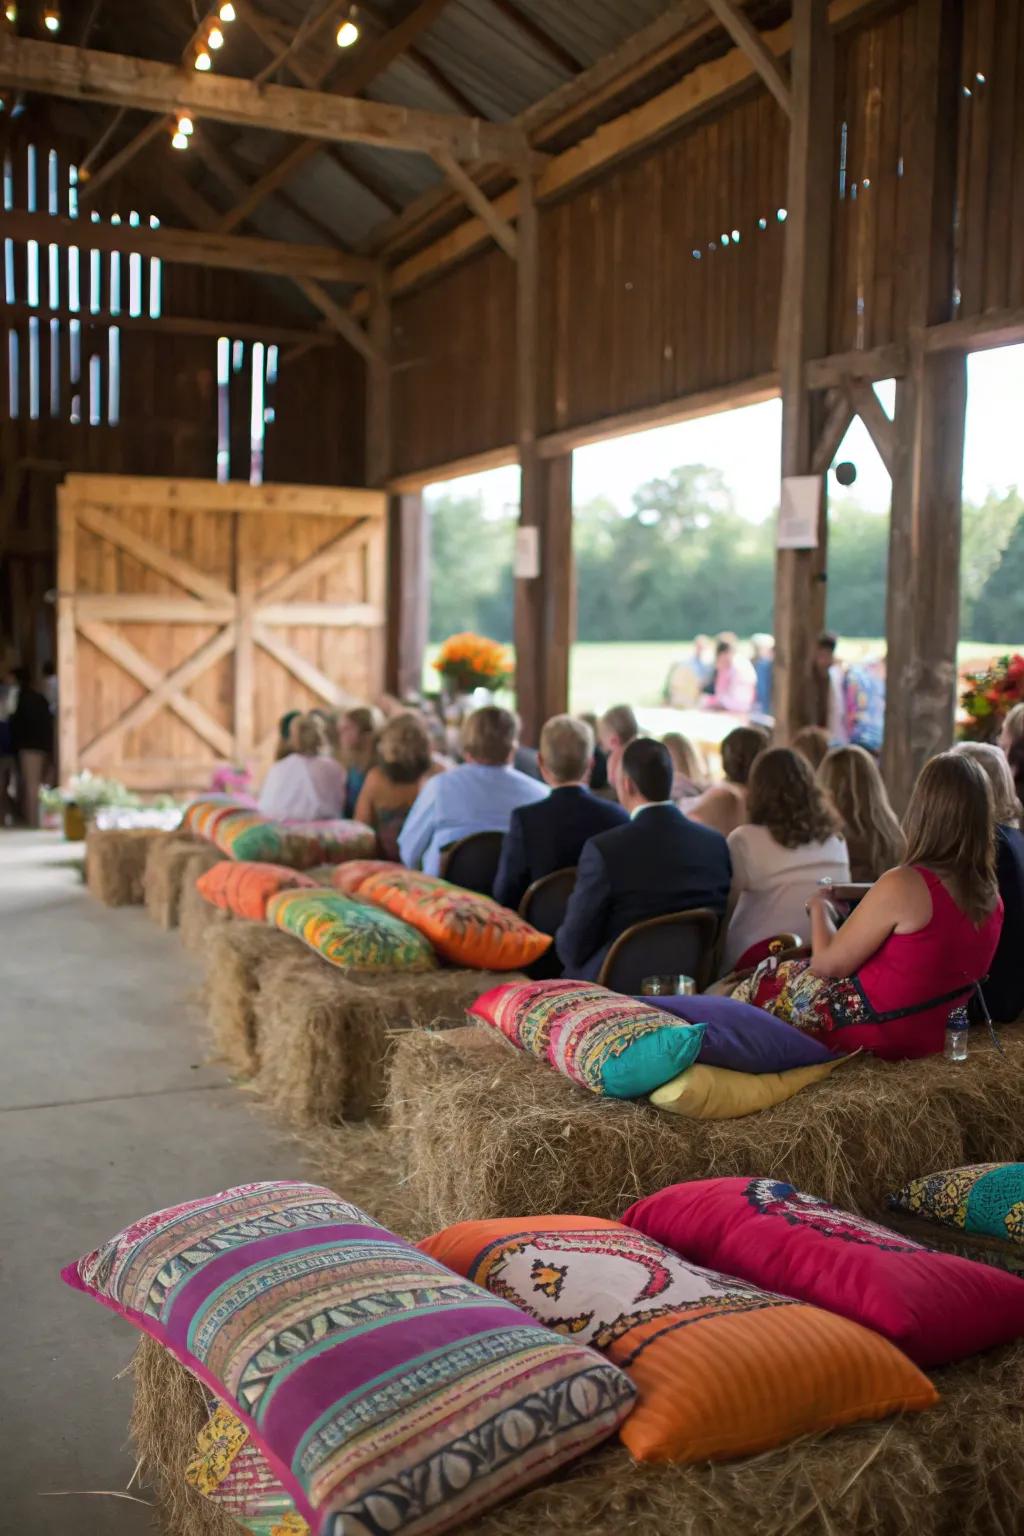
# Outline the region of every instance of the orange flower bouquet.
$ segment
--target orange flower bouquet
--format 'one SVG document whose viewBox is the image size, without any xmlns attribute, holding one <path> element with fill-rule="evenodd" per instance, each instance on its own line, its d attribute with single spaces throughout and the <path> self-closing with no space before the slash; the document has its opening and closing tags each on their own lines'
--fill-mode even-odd
<svg viewBox="0 0 1024 1536">
<path fill-rule="evenodd" d="M 511 660 L 505 647 L 496 641 L 471 633 L 461 633 L 450 637 L 444 642 L 433 665 L 450 691 L 468 693 L 479 687 L 496 690 L 506 685 L 513 678 Z"/>
</svg>

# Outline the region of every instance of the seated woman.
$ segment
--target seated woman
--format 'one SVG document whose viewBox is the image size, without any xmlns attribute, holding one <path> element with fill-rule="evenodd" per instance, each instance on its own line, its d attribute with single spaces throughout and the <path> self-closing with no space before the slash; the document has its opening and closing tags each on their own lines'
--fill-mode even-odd
<svg viewBox="0 0 1024 1536">
<path fill-rule="evenodd" d="M 380 721 L 375 709 L 363 706 L 346 709 L 338 722 L 338 755 L 346 774 L 346 815 L 353 817 L 361 789 L 374 760 L 375 742 Z"/>
<path fill-rule="evenodd" d="M 808 934 L 806 906 L 822 878 L 841 884 L 850 880 L 849 857 L 837 816 L 803 756 L 785 747 L 763 751 L 751 769 L 747 800 L 748 824 L 735 829 L 727 839 L 733 868 L 724 962 L 728 971 L 737 966 L 748 949 L 778 933 Z"/>
<path fill-rule="evenodd" d="M 816 772 L 824 760 L 830 745 L 828 732 L 820 726 L 812 725 L 797 731 L 792 740 L 792 747 L 804 757 Z"/>
<path fill-rule="evenodd" d="M 722 741 L 721 753 L 725 782 L 714 785 L 685 806 L 685 812 L 692 819 L 726 836 L 747 820 L 747 784 L 754 761 L 769 745 L 770 738 L 767 731 L 757 726 L 741 726 L 729 732 Z"/>
<path fill-rule="evenodd" d="M 1006 756 L 1014 779 L 1016 794 L 1023 811 L 1024 809 L 1024 703 L 1019 703 L 1011 708 L 1006 716 L 999 739 L 999 746 Z"/>
<path fill-rule="evenodd" d="M 1014 1022 L 1024 1017 L 1024 965 L 1020 962 L 1024 951 L 1024 832 L 1020 831 L 1021 811 L 1010 766 L 1003 752 L 993 744 L 963 742 L 952 750 L 975 760 L 987 774 L 993 791 L 996 832 L 996 875 L 1004 910 L 1002 933 L 982 991 L 991 1019 L 1000 1023 Z"/>
<path fill-rule="evenodd" d="M 837 930 L 825 890 L 815 893 L 809 904 L 812 940 L 811 959 L 764 963 L 732 993 L 800 1027 L 838 1052 L 864 1048 L 887 1060 L 914 1058 L 942 1052 L 950 1014 L 962 1017 L 978 982 L 988 973 L 999 938 L 1004 913 L 995 874 L 993 796 L 984 771 L 968 757 L 947 752 L 929 761 L 921 772 L 904 823 L 907 846 L 906 863 L 882 875 L 842 927 Z"/>
<path fill-rule="evenodd" d="M 843 746 L 830 751 L 818 769 L 818 780 L 834 804 L 842 821 L 848 848 L 851 879 L 857 883 L 872 883 L 886 871 L 902 861 L 905 841 L 898 820 L 892 809 L 876 760 L 860 746 Z"/>
<path fill-rule="evenodd" d="M 363 782 L 355 808 L 355 819 L 372 827 L 377 836 L 379 857 L 400 863 L 398 843 L 399 834 L 426 778 L 442 770 L 433 761 L 430 738 L 424 722 L 411 712 L 391 718 L 381 732 L 376 744 L 376 760 Z"/>
<path fill-rule="evenodd" d="M 672 800 L 678 804 L 696 800 L 707 786 L 707 771 L 698 751 L 689 738 L 679 732 L 669 732 L 662 737 L 663 744 L 668 748 L 673 764 Z"/>
<path fill-rule="evenodd" d="M 343 816 L 345 799 L 345 773 L 331 753 L 330 737 L 326 724 L 318 713 L 312 712 L 300 717 L 291 727 L 292 751 L 272 764 L 258 799 L 258 811 L 268 818 L 287 821 L 313 821 L 337 819 Z"/>
</svg>

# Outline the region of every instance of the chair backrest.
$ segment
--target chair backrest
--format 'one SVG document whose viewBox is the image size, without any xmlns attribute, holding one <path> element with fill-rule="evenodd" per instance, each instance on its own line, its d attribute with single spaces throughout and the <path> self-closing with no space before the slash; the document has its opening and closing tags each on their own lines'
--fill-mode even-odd
<svg viewBox="0 0 1024 1536">
<path fill-rule="evenodd" d="M 649 976 L 683 974 L 693 978 L 699 991 L 703 991 L 713 977 L 715 945 L 721 916 L 710 909 L 699 908 L 683 912 L 656 917 L 635 925 L 627 930 L 611 945 L 598 978 L 598 983 L 614 991 L 630 995 L 640 994 L 642 981 Z"/>
<path fill-rule="evenodd" d="M 466 837 L 449 846 L 444 852 L 441 865 L 441 874 L 444 879 L 465 889 L 490 896 L 492 893 L 500 859 L 504 837 L 502 832 L 480 832 Z"/>
<path fill-rule="evenodd" d="M 568 903 L 576 883 L 576 866 L 558 870 L 534 882 L 525 893 L 519 907 L 519 914 L 536 929 L 545 934 L 554 935 L 564 919 Z"/>
</svg>

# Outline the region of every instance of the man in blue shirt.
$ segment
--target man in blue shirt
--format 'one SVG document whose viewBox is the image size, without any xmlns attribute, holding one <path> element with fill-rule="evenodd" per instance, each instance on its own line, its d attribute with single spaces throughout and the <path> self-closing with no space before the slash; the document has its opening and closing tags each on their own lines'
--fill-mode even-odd
<svg viewBox="0 0 1024 1536">
<path fill-rule="evenodd" d="M 508 711 L 490 705 L 474 712 L 466 722 L 462 736 L 463 764 L 428 780 L 416 800 L 399 836 L 399 849 L 404 865 L 439 875 L 442 851 L 465 836 L 488 831 L 507 833 L 514 809 L 547 798 L 548 787 L 511 767 L 517 743 L 518 726 L 515 717 Z"/>
</svg>

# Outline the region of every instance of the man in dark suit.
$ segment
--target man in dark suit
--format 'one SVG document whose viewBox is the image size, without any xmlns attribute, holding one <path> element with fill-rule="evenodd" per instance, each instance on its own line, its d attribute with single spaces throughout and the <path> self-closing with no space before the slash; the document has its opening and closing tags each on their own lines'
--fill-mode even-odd
<svg viewBox="0 0 1024 1536">
<path fill-rule="evenodd" d="M 622 757 L 620 797 L 631 818 L 629 823 L 599 834 L 587 843 L 580 856 L 576 886 L 555 943 L 567 977 L 595 980 L 611 943 L 630 927 L 646 919 L 701 907 L 724 914 L 731 884 L 731 862 L 725 837 L 686 818 L 670 800 L 673 772 L 672 758 L 663 744 L 650 738 L 638 738 L 627 746 Z"/>
<path fill-rule="evenodd" d="M 593 759 L 594 737 L 588 724 L 565 714 L 550 719 L 542 729 L 539 759 L 540 774 L 553 791 L 549 797 L 532 805 L 524 805 L 513 811 L 494 887 L 494 898 L 507 907 L 517 908 L 528 887 L 543 876 L 577 864 L 583 845 L 596 834 L 627 822 L 628 816 L 622 807 L 593 795 L 586 785 Z"/>
</svg>

